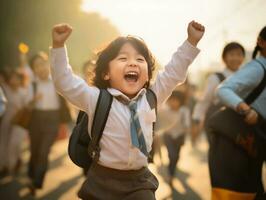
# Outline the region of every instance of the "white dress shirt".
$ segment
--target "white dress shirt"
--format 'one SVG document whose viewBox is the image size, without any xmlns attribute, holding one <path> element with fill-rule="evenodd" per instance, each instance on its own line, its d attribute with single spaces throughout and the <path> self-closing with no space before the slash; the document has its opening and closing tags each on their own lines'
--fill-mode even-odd
<svg viewBox="0 0 266 200">
<path fill-rule="evenodd" d="M 175 139 L 180 136 L 187 133 L 191 124 L 190 113 L 190 112 L 187 106 L 181 106 L 177 111 L 175 110 L 171 110 L 169 106 L 166 106 L 159 110 L 158 111 L 156 126 L 156 133 L 166 133 L 170 135 L 173 139 Z"/>
<path fill-rule="evenodd" d="M 47 80 L 46 81 L 40 80 L 37 78 L 36 79 L 36 94 L 40 94 L 41 96 L 41 98 L 37 101 L 35 105 L 35 109 L 46 111 L 49 110 L 49 111 L 54 110 L 59 110 L 60 108 L 60 102 L 59 97 L 54 86 L 52 79 L 50 78 Z"/>
<path fill-rule="evenodd" d="M 201 122 L 204 121 L 205 115 L 208 109 L 213 102 L 214 104 L 218 103 L 218 100 L 215 95 L 215 91 L 219 84 L 221 83 L 219 79 L 216 74 L 212 74 L 208 77 L 206 86 L 205 88 L 201 99 L 199 100 L 195 106 L 192 117 L 194 119 L 192 120 L 197 120 Z M 225 68 L 221 73 L 227 78 L 233 74 L 234 72 L 230 70 L 227 68 Z"/>
<path fill-rule="evenodd" d="M 135 169 L 139 169 L 144 166 L 147 166 L 147 157 L 137 148 L 131 144 L 130 129 L 130 111 L 128 107 L 114 98 L 111 107 L 109 115 L 100 142 L 101 153 L 98 163 L 104 166 L 116 169 L 124 170 Z M 73 74 L 69 63 L 66 48 L 58 48 L 50 50 L 51 67 L 51 71 L 54 83 L 59 93 L 60 93 L 73 104 L 88 114 L 89 118 L 89 125 L 88 130 L 90 131 L 96 105 L 99 93 L 99 88 L 89 86 L 83 79 Z M 175 52 L 169 64 L 165 66 L 165 71 L 159 72 L 155 81 L 151 88 L 155 93 L 159 104 L 165 101 L 174 89 L 176 85 L 185 81 L 188 66 L 189 66 L 199 52 L 199 50 L 193 46 L 186 40 L 180 48 Z M 137 101 L 137 111 L 140 123 L 144 136 L 148 152 L 151 150 L 152 139 L 152 124 L 156 119 L 155 109 L 151 110 L 146 98 L 146 89 L 141 89 L 135 98 Z M 119 91 L 109 87 L 108 90 L 113 96 L 123 96 L 124 98 L 128 98 Z"/>
</svg>

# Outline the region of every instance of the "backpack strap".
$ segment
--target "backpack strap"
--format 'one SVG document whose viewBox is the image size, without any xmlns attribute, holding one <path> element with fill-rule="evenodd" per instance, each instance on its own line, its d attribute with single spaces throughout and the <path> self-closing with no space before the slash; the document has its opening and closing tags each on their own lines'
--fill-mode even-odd
<svg viewBox="0 0 266 200">
<path fill-rule="evenodd" d="M 223 73 L 219 72 L 215 72 L 217 73 L 214 73 L 218 78 L 220 82 L 223 82 L 225 79 L 226 78 Z"/>
<path fill-rule="evenodd" d="M 264 66 L 260 61 L 256 59 L 257 60 L 253 60 L 259 63 L 262 67 L 264 71 L 264 76 L 260 83 L 248 96 L 245 100 L 246 103 L 249 104 L 254 103 L 252 102 L 256 100 L 256 99 L 261 93 L 264 89 L 266 85 L 266 70 Z"/>
<path fill-rule="evenodd" d="M 94 117 L 91 130 L 91 141 L 88 146 L 88 152 L 91 157 L 94 161 L 98 160 L 100 155 L 100 151 L 99 142 L 102 136 L 104 128 L 105 128 L 106 122 L 108 118 L 111 107 L 112 102 L 113 100 L 113 96 L 105 89 L 100 89 L 100 92 L 96 106 Z"/>
<path fill-rule="evenodd" d="M 157 98 L 155 93 L 149 88 L 148 88 L 146 93 L 146 97 L 151 109 L 155 109 L 155 112 L 157 116 Z M 152 145 L 152 149 L 148 156 L 148 162 L 151 163 L 153 162 L 154 150 L 154 142 Z M 153 138 L 155 134 L 155 122 L 153 122 L 152 132 Z"/>
<path fill-rule="evenodd" d="M 150 89 L 147 89 L 146 97 L 151 109 L 155 109 L 155 113 L 157 116 L 157 98 L 155 93 L 149 88 Z M 155 126 L 155 121 L 153 124 L 153 137 L 155 133 L 154 134 Z"/>
<path fill-rule="evenodd" d="M 156 95 L 151 89 L 147 89 L 146 97 L 149 104 L 151 108 L 151 109 L 155 109 L 156 115 L 157 113 L 157 99 Z"/>
</svg>

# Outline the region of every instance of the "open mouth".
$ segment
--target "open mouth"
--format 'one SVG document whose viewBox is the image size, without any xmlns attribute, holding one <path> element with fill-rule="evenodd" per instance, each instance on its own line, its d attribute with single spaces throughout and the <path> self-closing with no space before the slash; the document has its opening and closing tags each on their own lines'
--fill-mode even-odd
<svg viewBox="0 0 266 200">
<path fill-rule="evenodd" d="M 139 74 L 137 72 L 129 71 L 131 72 L 127 72 L 124 76 L 125 80 L 131 82 L 137 82 L 138 78 L 139 78 Z"/>
</svg>

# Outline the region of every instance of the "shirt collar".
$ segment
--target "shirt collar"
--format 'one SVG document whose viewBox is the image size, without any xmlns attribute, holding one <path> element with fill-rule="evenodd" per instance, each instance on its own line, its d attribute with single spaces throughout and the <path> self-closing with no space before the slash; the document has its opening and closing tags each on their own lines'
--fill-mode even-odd
<svg viewBox="0 0 266 200">
<path fill-rule="evenodd" d="M 108 91 L 112 96 L 117 97 L 119 96 L 125 100 L 129 102 L 129 101 L 133 101 L 138 99 L 141 96 L 146 93 L 146 89 L 144 88 L 141 89 L 136 95 L 136 96 L 131 99 L 120 91 L 116 89 L 112 88 L 107 88 Z"/>
<path fill-rule="evenodd" d="M 43 83 L 52 82 L 52 78 L 50 74 L 48 78 L 46 81 L 44 81 L 40 79 L 36 76 L 35 77 L 35 81 L 38 82 Z"/>
<path fill-rule="evenodd" d="M 226 67 L 223 71 L 223 74 L 227 77 L 228 77 L 234 73 L 235 72 L 227 68 Z"/>
</svg>

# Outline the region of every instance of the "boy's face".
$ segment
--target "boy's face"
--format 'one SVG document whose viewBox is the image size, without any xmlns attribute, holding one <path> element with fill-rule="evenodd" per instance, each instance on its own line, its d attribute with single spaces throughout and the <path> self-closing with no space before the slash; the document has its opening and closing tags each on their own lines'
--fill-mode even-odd
<svg viewBox="0 0 266 200">
<path fill-rule="evenodd" d="M 20 76 L 16 74 L 13 74 L 10 78 L 8 82 L 9 85 L 14 88 L 18 88 L 22 85 L 22 81 Z"/>
<path fill-rule="evenodd" d="M 243 62 L 244 60 L 244 55 L 241 49 L 233 49 L 229 51 L 225 54 L 224 61 L 227 67 L 228 68 L 233 71 L 237 71 Z"/>
<path fill-rule="evenodd" d="M 121 48 L 117 56 L 109 63 L 109 67 L 108 71 L 106 75 L 104 75 L 104 80 L 108 80 L 111 87 L 120 91 L 126 95 L 130 98 L 132 98 L 143 88 L 145 84 L 148 80 L 148 65 L 144 57 L 129 43 L 125 43 Z"/>
<path fill-rule="evenodd" d="M 41 58 L 37 58 L 34 63 L 33 65 L 33 69 L 34 73 L 39 79 L 43 80 L 47 80 L 49 76 L 50 72 L 49 69 L 49 65 L 48 61 L 45 60 Z"/>
<path fill-rule="evenodd" d="M 179 100 L 174 98 L 172 98 L 170 97 L 167 102 L 169 107 L 170 107 L 170 109 L 175 111 L 179 110 L 180 106 L 181 105 Z"/>
</svg>

